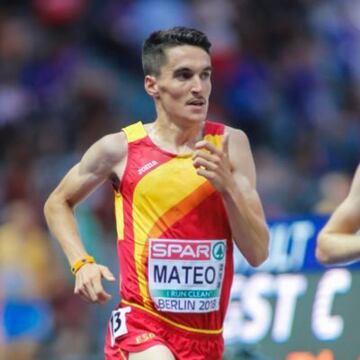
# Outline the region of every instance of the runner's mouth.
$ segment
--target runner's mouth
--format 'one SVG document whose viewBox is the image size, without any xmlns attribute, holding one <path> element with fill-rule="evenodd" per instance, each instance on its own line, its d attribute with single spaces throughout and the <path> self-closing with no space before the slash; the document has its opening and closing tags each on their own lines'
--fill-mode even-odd
<svg viewBox="0 0 360 360">
<path fill-rule="evenodd" d="M 206 103 L 207 102 L 203 99 L 197 99 L 195 100 L 196 99 L 189 101 L 185 104 L 192 106 L 198 106 L 200 107 L 205 105 Z"/>
</svg>

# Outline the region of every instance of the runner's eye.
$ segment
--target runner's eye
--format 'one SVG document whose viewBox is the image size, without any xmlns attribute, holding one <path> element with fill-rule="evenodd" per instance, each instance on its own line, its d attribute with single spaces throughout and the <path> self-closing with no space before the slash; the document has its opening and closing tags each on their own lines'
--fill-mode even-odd
<svg viewBox="0 0 360 360">
<path fill-rule="evenodd" d="M 185 70 L 182 71 L 176 72 L 175 71 L 175 75 L 174 77 L 180 80 L 186 80 L 190 79 L 193 75 L 193 73 L 189 71 Z"/>
<path fill-rule="evenodd" d="M 201 75 L 201 79 L 203 80 L 207 80 L 206 79 L 210 78 L 211 74 L 211 72 L 209 71 L 205 71 L 207 72 L 203 72 Z"/>
</svg>

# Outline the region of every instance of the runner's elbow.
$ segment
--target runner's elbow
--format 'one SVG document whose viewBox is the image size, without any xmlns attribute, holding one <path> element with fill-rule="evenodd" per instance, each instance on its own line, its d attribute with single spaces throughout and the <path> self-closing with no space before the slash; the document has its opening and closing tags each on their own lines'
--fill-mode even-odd
<svg viewBox="0 0 360 360">
<path fill-rule="evenodd" d="M 247 259 L 249 263 L 252 267 L 257 267 L 259 266 L 266 261 L 269 256 L 269 240 L 267 236 L 258 248 L 257 251 L 247 258 Z"/>
<path fill-rule="evenodd" d="M 267 260 L 269 256 L 269 251 L 270 235 L 269 230 L 267 226 L 265 226 L 262 233 L 261 238 L 261 245 L 259 248 L 259 253 L 257 261 L 255 265 L 253 266 L 259 266 Z"/>
<path fill-rule="evenodd" d="M 331 252 L 327 245 L 327 243 L 321 233 L 318 237 L 315 252 L 315 256 L 318 262 L 322 264 L 326 265 L 334 263 L 334 260 L 331 254 Z"/>
<path fill-rule="evenodd" d="M 65 207 L 63 206 L 69 207 L 73 207 L 61 196 L 55 190 L 51 193 L 47 199 L 44 204 L 43 211 L 44 215 L 47 220 L 54 214 L 58 212 L 59 209 Z"/>
<path fill-rule="evenodd" d="M 50 194 L 50 195 L 45 202 L 43 207 L 43 211 L 45 218 L 47 218 L 51 212 L 51 211 L 53 207 L 53 201 L 52 194 Z"/>
<path fill-rule="evenodd" d="M 338 263 L 339 261 L 336 256 L 333 256 L 333 254 L 325 249 L 323 249 L 319 247 L 317 247 L 315 251 L 315 256 L 318 262 L 324 265 L 332 265 Z"/>
<path fill-rule="evenodd" d="M 252 267 L 257 267 L 259 266 L 266 261 L 269 255 L 269 252 L 267 248 L 264 248 L 256 254 L 254 256 L 250 257 L 247 259 L 249 263 Z"/>
</svg>

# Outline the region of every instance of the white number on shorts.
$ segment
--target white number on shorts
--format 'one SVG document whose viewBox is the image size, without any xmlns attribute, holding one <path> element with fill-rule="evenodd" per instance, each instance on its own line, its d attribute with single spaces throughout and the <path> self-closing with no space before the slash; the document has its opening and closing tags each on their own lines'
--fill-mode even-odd
<svg viewBox="0 0 360 360">
<path fill-rule="evenodd" d="M 112 313 L 109 325 L 110 326 L 111 340 L 111 346 L 114 346 L 116 338 L 120 337 L 128 332 L 126 322 L 126 314 L 131 311 L 131 307 L 126 307 L 124 308 L 120 308 L 116 310 L 112 311 Z"/>
</svg>

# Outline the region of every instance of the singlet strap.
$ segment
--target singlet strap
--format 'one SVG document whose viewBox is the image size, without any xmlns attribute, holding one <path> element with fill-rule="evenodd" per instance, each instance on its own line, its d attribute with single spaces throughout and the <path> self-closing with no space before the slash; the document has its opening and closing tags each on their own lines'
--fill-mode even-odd
<svg viewBox="0 0 360 360">
<path fill-rule="evenodd" d="M 204 139 L 215 145 L 216 147 L 220 149 L 222 147 L 222 143 L 225 130 L 225 125 L 223 124 L 210 121 L 206 121 L 204 131 Z"/>
<path fill-rule="evenodd" d="M 223 135 L 225 130 L 225 126 L 224 124 L 211 121 L 207 120 L 205 123 L 204 132 L 205 135 Z"/>
<path fill-rule="evenodd" d="M 138 122 L 133 124 L 132 124 L 122 129 L 126 135 L 129 143 L 136 141 L 143 138 L 147 136 L 147 134 L 143 125 L 141 121 Z"/>
</svg>

